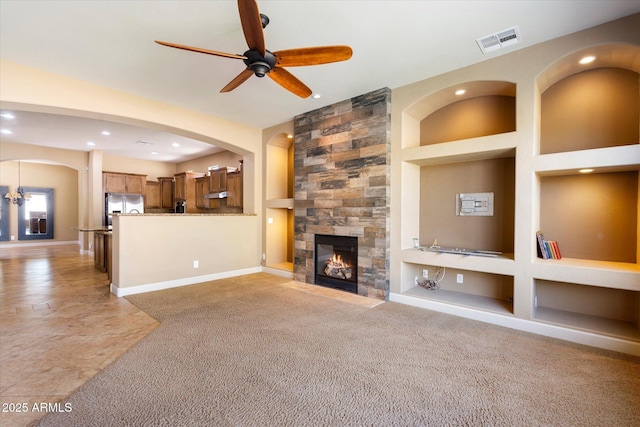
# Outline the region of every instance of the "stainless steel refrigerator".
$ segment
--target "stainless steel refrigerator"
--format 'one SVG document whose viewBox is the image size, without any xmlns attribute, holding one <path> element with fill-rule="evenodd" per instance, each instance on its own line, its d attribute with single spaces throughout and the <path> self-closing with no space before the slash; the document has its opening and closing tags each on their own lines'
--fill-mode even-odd
<svg viewBox="0 0 640 427">
<path fill-rule="evenodd" d="M 144 199 L 142 195 L 138 194 L 107 193 L 106 193 L 105 196 L 105 216 L 104 225 L 111 227 L 113 215 L 115 213 L 144 213 Z"/>
</svg>

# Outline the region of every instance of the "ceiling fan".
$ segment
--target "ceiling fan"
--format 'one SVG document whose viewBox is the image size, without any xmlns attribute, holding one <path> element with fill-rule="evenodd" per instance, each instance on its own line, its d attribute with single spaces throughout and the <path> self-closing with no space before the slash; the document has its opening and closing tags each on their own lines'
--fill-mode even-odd
<svg viewBox="0 0 640 427">
<path fill-rule="evenodd" d="M 269 23 L 269 18 L 259 12 L 256 0 L 238 0 L 239 13 L 244 35 L 249 49 L 241 55 L 221 52 L 155 40 L 156 43 L 175 48 L 218 56 L 243 60 L 247 67 L 220 91 L 224 93 L 232 91 L 254 74 L 258 77 L 268 76 L 282 87 L 303 98 L 309 97 L 313 91 L 284 68 L 286 67 L 317 65 L 348 60 L 352 55 L 352 49 L 348 46 L 326 46 L 291 49 L 273 52 L 266 49 L 265 44 L 263 30 Z"/>
</svg>

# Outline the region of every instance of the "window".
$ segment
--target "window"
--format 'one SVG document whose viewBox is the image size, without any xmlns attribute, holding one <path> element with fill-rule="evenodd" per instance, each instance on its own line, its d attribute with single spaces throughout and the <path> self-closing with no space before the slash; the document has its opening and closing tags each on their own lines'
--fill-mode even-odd
<svg viewBox="0 0 640 427">
<path fill-rule="evenodd" d="M 9 230 L 9 204 L 4 198 L 9 190 L 9 186 L 0 186 L 0 241 L 10 241 Z"/>
<path fill-rule="evenodd" d="M 25 203 L 18 207 L 18 240 L 31 240 L 54 239 L 54 190 L 50 188 L 23 187 L 25 192 L 30 194 L 31 198 L 25 201 Z"/>
</svg>

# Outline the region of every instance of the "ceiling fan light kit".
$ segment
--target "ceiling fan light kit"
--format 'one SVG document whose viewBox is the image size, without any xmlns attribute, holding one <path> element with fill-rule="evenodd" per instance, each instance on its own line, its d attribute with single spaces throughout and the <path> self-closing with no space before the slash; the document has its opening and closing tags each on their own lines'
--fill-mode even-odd
<svg viewBox="0 0 640 427">
<path fill-rule="evenodd" d="M 269 18 L 259 12 L 256 0 L 238 0 L 239 13 L 245 39 L 249 48 L 243 55 L 233 54 L 155 40 L 157 44 L 190 51 L 235 59 L 242 59 L 247 67 L 221 90 L 221 92 L 228 92 L 234 89 L 254 75 L 261 78 L 267 75 L 278 84 L 287 90 L 303 98 L 309 97 L 313 91 L 282 67 L 318 65 L 348 60 L 352 55 L 352 49 L 348 46 L 326 46 L 291 49 L 272 53 L 265 46 L 263 29 L 269 24 Z"/>
</svg>

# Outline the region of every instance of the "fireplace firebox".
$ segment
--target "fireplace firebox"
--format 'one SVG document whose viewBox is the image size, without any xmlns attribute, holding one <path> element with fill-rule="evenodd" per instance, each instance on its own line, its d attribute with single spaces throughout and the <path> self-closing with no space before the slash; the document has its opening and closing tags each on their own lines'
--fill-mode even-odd
<svg viewBox="0 0 640 427">
<path fill-rule="evenodd" d="M 358 241 L 357 237 L 324 235 L 315 234 L 315 284 L 343 290 L 357 294 L 357 277 Z"/>
</svg>

